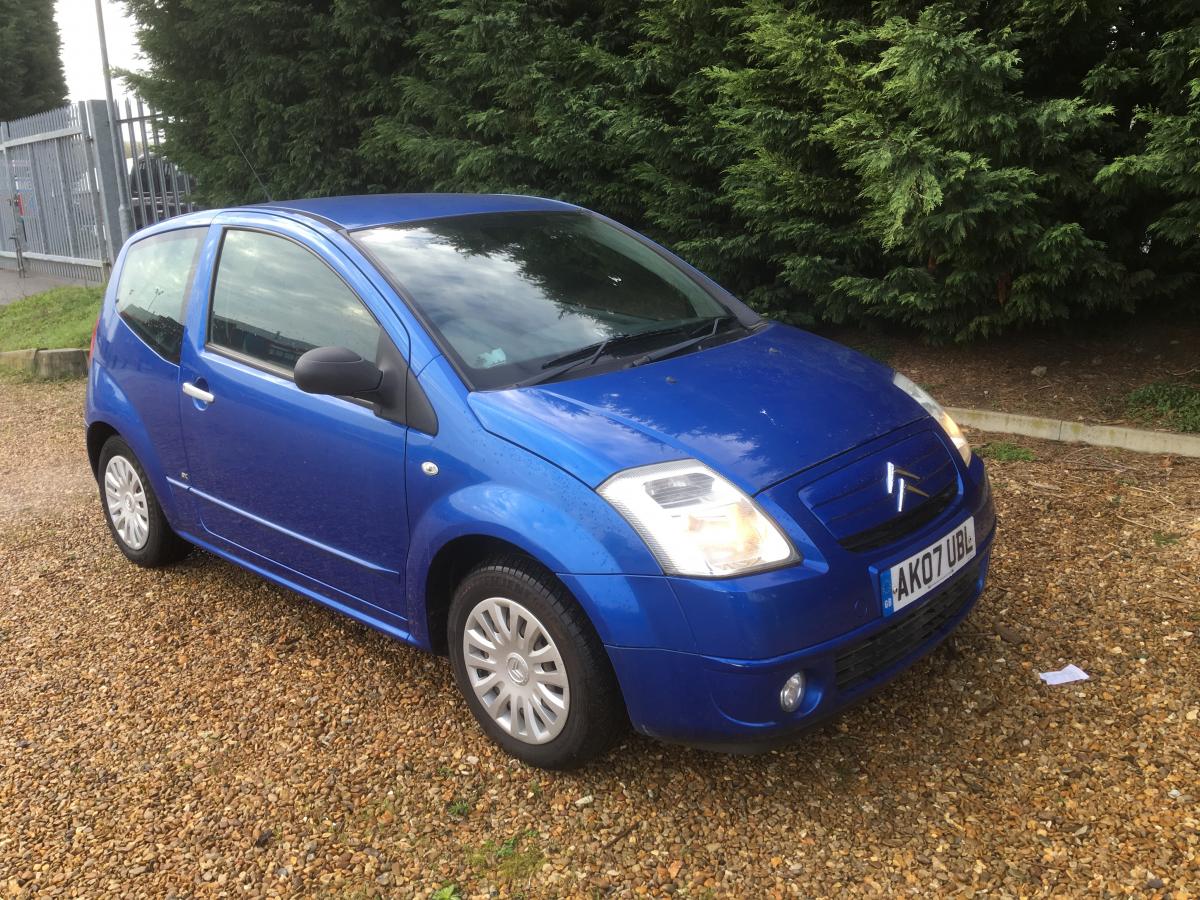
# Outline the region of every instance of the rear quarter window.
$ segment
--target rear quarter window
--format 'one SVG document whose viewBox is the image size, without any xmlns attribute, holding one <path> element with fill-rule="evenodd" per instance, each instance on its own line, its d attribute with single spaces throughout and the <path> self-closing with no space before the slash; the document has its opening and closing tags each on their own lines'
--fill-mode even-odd
<svg viewBox="0 0 1200 900">
<path fill-rule="evenodd" d="M 138 336 L 161 356 L 178 364 L 182 341 L 187 297 L 195 275 L 196 266 L 207 228 L 198 227 L 170 231 L 139 240 L 127 250 L 116 292 L 116 308 L 119 315 Z"/>
</svg>

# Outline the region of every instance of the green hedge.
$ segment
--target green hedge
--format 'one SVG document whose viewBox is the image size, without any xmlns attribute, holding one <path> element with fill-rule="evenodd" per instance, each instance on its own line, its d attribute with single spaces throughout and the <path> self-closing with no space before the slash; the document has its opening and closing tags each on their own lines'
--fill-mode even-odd
<svg viewBox="0 0 1200 900">
<path fill-rule="evenodd" d="M 1021 0 L 849 3 L 760 0 L 720 7 L 698 0 L 603 1 L 444 0 L 231 0 L 218 4 L 129 0 L 151 70 L 133 81 L 149 100 L 173 117 L 169 151 L 198 176 L 211 203 L 262 199 L 244 151 L 276 197 L 383 191 L 518 191 L 556 196 L 596 208 L 650 232 L 768 314 L 799 322 L 879 320 L 906 323 L 936 337 L 970 338 L 1025 323 L 1048 323 L 1107 312 L 1188 303 L 1200 268 L 1200 29 L 1193 3 L 1126 0 Z"/>
<path fill-rule="evenodd" d="M 60 53 L 61 43 L 52 0 L 0 0 L 0 121 L 13 120 L 47 111 L 66 102 L 67 88 Z M 5 184 L 6 191 L 11 187 Z"/>
</svg>

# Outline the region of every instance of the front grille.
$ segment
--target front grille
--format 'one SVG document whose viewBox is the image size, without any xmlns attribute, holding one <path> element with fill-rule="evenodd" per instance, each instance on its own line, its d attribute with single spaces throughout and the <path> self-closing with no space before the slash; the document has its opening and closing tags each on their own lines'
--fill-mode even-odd
<svg viewBox="0 0 1200 900">
<path fill-rule="evenodd" d="M 951 502 L 958 495 L 957 483 L 951 483 L 935 494 L 909 511 L 899 515 L 891 520 L 849 536 L 838 541 L 844 548 L 853 552 L 863 552 L 887 546 L 907 534 L 917 530 L 937 517 Z"/>
<path fill-rule="evenodd" d="M 799 498 L 839 544 L 852 552 L 864 552 L 884 547 L 930 523 L 952 505 L 959 492 L 960 485 L 954 457 L 932 427 L 903 437 L 881 449 L 856 457 L 851 455 L 840 465 L 803 483 L 798 491 Z M 912 474 L 902 513 L 897 511 L 898 499 L 888 489 L 887 475 L 889 464 Z"/>
<path fill-rule="evenodd" d="M 981 567 L 976 563 L 957 576 L 924 604 L 869 638 L 839 654 L 836 660 L 836 684 L 840 691 L 853 690 L 909 655 L 936 634 L 961 611 L 973 594 Z"/>
</svg>

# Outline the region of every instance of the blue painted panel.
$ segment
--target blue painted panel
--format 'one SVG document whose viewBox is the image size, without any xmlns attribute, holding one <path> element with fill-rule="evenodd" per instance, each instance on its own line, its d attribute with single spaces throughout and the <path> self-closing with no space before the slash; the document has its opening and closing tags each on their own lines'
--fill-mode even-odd
<svg viewBox="0 0 1200 900">
<path fill-rule="evenodd" d="M 216 395 L 211 405 L 177 394 L 190 465 L 188 479 L 203 527 L 215 540 L 246 549 L 362 601 L 404 614 L 402 573 L 409 545 L 404 464 L 407 428 L 376 417 L 370 408 L 343 398 L 305 394 L 288 378 L 206 348 L 207 297 L 193 306 L 181 363 L 182 378 Z M 326 240 L 303 224 L 259 216 L 250 220 L 256 226 L 303 243 L 333 267 L 384 324 L 403 353 L 408 351 L 407 335 L 368 280 Z M 219 223 L 244 220 L 236 216 L 222 216 Z"/>
<path fill-rule="evenodd" d="M 535 387 L 480 393 L 470 398 L 473 407 L 488 429 L 556 462 L 593 487 L 619 469 L 680 458 L 696 457 L 753 494 L 791 475 L 926 415 L 922 409 L 892 384 L 892 372 L 861 354 L 793 328 L 773 325 L 758 333 L 711 349 L 645 365 Z"/>
</svg>

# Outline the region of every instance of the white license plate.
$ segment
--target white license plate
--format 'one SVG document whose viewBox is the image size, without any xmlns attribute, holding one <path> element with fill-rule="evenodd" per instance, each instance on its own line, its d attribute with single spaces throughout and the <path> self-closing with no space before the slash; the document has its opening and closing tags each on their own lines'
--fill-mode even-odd
<svg viewBox="0 0 1200 900">
<path fill-rule="evenodd" d="M 936 588 L 965 566 L 976 554 L 975 532 L 973 518 L 968 519 L 938 541 L 882 573 L 881 582 L 884 615 L 889 616 L 901 610 Z"/>
</svg>

